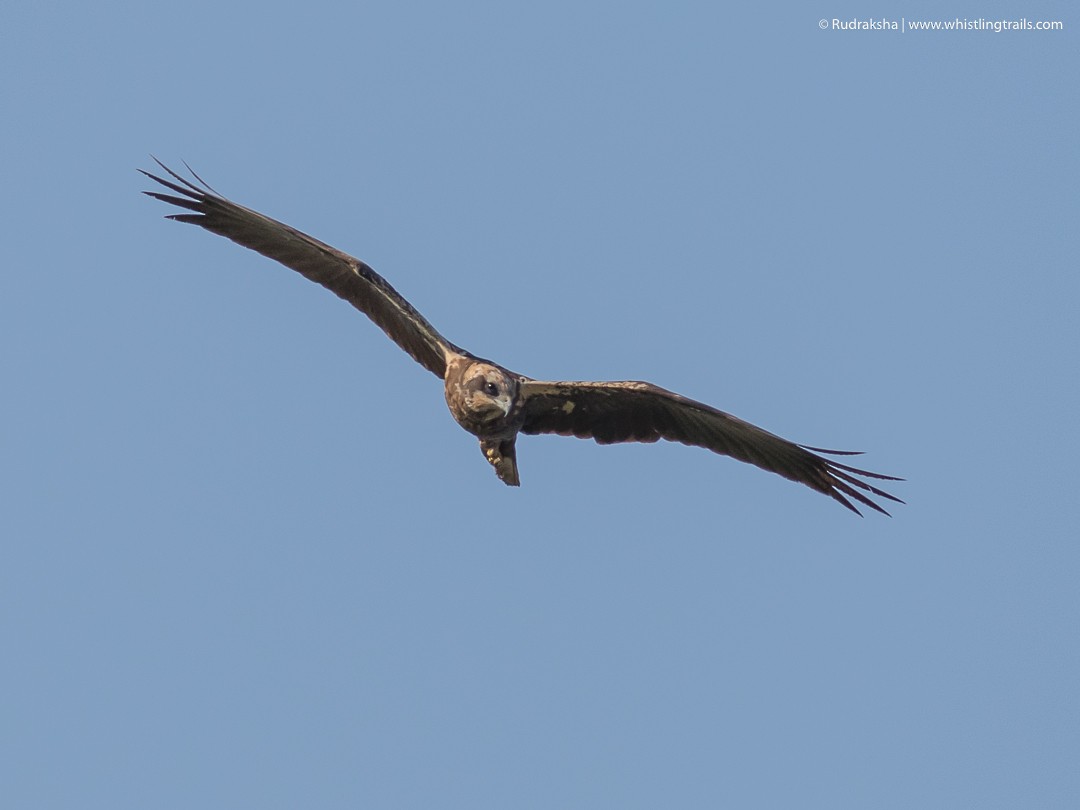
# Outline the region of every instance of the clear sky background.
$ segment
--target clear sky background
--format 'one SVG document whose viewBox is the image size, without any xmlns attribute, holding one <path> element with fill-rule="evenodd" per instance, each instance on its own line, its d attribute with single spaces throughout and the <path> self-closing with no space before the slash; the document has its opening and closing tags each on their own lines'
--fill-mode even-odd
<svg viewBox="0 0 1080 810">
<path fill-rule="evenodd" d="M 1080 603 L 1078 173 L 1080 26 L 1069 3 L 893 2 L 882 4 L 398 3 L 23 3 L 5 9 L 0 29 L 3 268 L 0 274 L 0 791 L 8 808 L 716 808 L 1076 808 L 1080 789 Z M 717 455 L 672 444 L 609 447 L 549 436 L 519 442 L 523 487 L 505 488 L 446 410 L 440 384 L 348 305 L 284 268 L 209 233 L 163 220 L 167 207 L 140 195 L 151 153 L 174 165 L 185 159 L 218 190 L 371 262 L 452 341 L 535 378 L 652 380 L 805 444 L 866 450 L 865 467 L 906 477 L 893 518 L 856 516 L 811 490 Z M 879 17 L 1064 20 L 1064 32 L 821 31 L 819 18 Z"/>
</svg>

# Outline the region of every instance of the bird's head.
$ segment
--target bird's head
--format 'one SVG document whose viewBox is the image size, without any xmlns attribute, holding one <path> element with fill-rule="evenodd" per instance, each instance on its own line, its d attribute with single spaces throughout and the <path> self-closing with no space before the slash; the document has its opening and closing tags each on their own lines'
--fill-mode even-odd
<svg viewBox="0 0 1080 810">
<path fill-rule="evenodd" d="M 485 422 L 506 418 L 510 413 L 517 395 L 518 383 L 516 379 L 498 367 L 485 363 L 474 363 L 464 374 L 462 385 L 466 407 Z"/>
</svg>

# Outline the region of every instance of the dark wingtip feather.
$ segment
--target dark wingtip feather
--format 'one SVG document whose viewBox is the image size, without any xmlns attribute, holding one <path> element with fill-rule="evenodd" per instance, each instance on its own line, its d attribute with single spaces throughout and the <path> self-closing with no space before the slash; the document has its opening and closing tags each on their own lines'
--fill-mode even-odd
<svg viewBox="0 0 1080 810">
<path fill-rule="evenodd" d="M 905 481 L 905 478 L 892 476 L 872 472 L 842 464 L 830 461 L 830 466 L 834 468 L 844 470 L 848 472 L 880 480 L 897 481 Z"/>
<path fill-rule="evenodd" d="M 860 510 L 853 505 L 850 501 L 837 491 L 833 490 L 830 494 L 837 501 L 861 518 L 864 516 Z"/>
<path fill-rule="evenodd" d="M 848 472 L 881 480 L 900 481 L 904 481 L 904 478 L 881 474 L 865 470 L 825 459 L 830 468 L 836 468 L 844 470 Z M 798 445 L 802 448 L 817 453 L 824 453 L 830 455 L 863 455 L 862 451 L 843 451 L 829 450 L 803 445 Z"/>
<path fill-rule="evenodd" d="M 189 172 L 204 188 L 217 195 L 222 196 L 214 189 L 204 180 L 195 171 L 186 161 L 182 161 L 185 167 Z"/>
<path fill-rule="evenodd" d="M 202 210 L 202 205 L 200 201 L 189 198 L 183 198 L 156 192 L 144 191 L 143 194 L 167 203 L 175 205 L 179 207 L 197 211 Z"/>
</svg>

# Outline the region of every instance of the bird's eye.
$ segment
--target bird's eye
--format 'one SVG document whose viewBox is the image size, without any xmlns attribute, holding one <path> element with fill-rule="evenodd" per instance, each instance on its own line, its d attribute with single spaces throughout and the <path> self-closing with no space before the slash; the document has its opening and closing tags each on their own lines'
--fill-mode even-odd
<svg viewBox="0 0 1080 810">
<path fill-rule="evenodd" d="M 499 391 L 498 387 L 495 383 L 487 382 L 484 386 L 484 391 L 490 396 L 494 397 L 498 395 Z"/>
</svg>

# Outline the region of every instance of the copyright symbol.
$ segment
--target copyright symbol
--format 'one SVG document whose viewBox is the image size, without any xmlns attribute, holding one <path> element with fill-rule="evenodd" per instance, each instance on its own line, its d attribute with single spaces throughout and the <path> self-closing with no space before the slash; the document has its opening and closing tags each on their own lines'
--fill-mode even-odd
<svg viewBox="0 0 1080 810">
<path fill-rule="evenodd" d="M 828 28 L 829 24 L 828 20 L 824 19 L 820 19 L 818 24 L 819 28 L 823 30 Z"/>
</svg>

